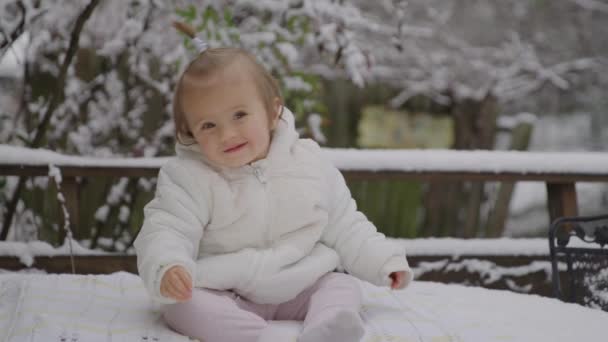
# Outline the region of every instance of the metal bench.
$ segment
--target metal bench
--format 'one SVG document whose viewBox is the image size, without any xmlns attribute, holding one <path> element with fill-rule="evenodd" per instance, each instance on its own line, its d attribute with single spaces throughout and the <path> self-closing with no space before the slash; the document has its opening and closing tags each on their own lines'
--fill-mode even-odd
<svg viewBox="0 0 608 342">
<path fill-rule="evenodd" d="M 549 243 L 552 268 L 552 284 L 554 296 L 564 301 L 575 303 L 608 311 L 608 214 L 599 216 L 585 216 L 563 217 L 554 221 L 549 230 Z"/>
</svg>

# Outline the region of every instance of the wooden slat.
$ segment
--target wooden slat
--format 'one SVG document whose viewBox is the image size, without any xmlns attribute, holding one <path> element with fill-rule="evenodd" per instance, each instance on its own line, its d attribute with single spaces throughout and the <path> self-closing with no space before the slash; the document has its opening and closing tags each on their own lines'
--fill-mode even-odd
<svg viewBox="0 0 608 342">
<path fill-rule="evenodd" d="M 528 181 L 541 181 L 547 183 L 547 202 L 551 222 L 560 216 L 575 216 L 578 212 L 575 184 L 577 182 L 608 182 L 608 172 L 604 174 L 586 173 L 555 173 L 541 172 L 537 173 L 523 172 L 488 172 L 433 170 L 421 171 L 381 171 L 359 170 L 341 170 L 345 177 L 350 180 L 409 180 L 431 182 L 457 182 L 468 181 L 481 182 L 488 181 L 505 182 Z M 66 182 L 66 195 L 70 210 L 74 228 L 78 227 L 78 187 L 72 179 L 76 177 L 157 177 L 159 167 L 132 167 L 64 166 L 59 167 Z M 33 176 L 48 176 L 48 166 L 0 164 L 0 175 Z"/>
<path fill-rule="evenodd" d="M 134 255 L 75 255 L 75 270 L 77 274 L 107 274 L 120 271 L 125 271 L 133 273 L 137 273 L 136 258 Z M 72 273 L 71 263 L 69 255 L 60 255 L 56 256 L 35 256 L 34 263 L 28 267 L 44 270 L 50 273 Z M 15 271 L 27 268 L 17 257 L 5 256 L 0 256 L 0 269 Z"/>
<path fill-rule="evenodd" d="M 510 289 L 510 283 L 517 283 L 521 286 L 532 284 L 529 293 L 547 296 L 552 295 L 549 273 L 550 267 L 526 274 L 520 275 L 516 272 L 501 279 L 488 283 L 485 275 L 477 271 L 461 267 L 450 268 L 449 265 L 460 264 L 469 260 L 483 260 L 495 265 L 500 270 L 516 269 L 536 263 L 543 262 L 549 263 L 547 255 L 463 255 L 456 257 L 449 255 L 415 256 L 408 256 L 408 263 L 414 268 L 418 267 L 420 263 L 430 263 L 445 262 L 444 268 L 426 272 L 417 279 L 421 280 L 448 283 L 473 284 L 496 289 Z M 75 255 L 76 273 L 81 274 L 108 274 L 120 271 L 125 271 L 137 274 L 136 257 L 132 255 L 115 255 L 89 256 Z M 65 255 L 51 257 L 45 256 L 37 256 L 32 267 L 45 270 L 50 273 L 71 273 L 70 257 Z M 26 268 L 17 257 L 0 256 L 0 269 L 5 269 L 15 271 Z"/>
<path fill-rule="evenodd" d="M 557 183 L 572 182 L 608 182 L 608 174 L 599 174 L 577 173 L 567 174 L 553 173 L 499 172 L 449 171 L 380 171 L 376 172 L 372 171 L 364 171 L 342 170 L 341 172 L 346 178 L 354 180 L 372 180 L 395 179 L 407 180 L 430 181 L 496 181 L 500 182 L 505 181 L 536 181 Z"/>
<path fill-rule="evenodd" d="M 93 167 L 89 166 L 85 167 L 73 166 L 58 166 L 62 173 L 62 177 L 76 177 L 80 176 L 85 177 L 156 177 L 158 174 L 159 168 L 155 167 L 143 168 L 145 167 Z M 47 176 L 49 172 L 48 166 L 19 165 L 9 164 L 0 164 L 0 175 L 7 176 Z"/>
<path fill-rule="evenodd" d="M 538 181 L 555 183 L 578 182 L 608 182 L 608 172 L 604 174 L 584 173 L 556 173 L 502 172 L 451 171 L 441 170 L 413 171 L 384 171 L 354 170 L 340 170 L 346 178 L 353 180 L 364 180 L 393 179 L 427 181 Z M 59 166 L 64 177 L 75 177 L 79 176 L 86 177 L 157 177 L 159 168 L 153 167 L 97 167 Z M 0 164 L 0 175 L 9 176 L 48 176 L 48 166 L 39 166 Z"/>
</svg>

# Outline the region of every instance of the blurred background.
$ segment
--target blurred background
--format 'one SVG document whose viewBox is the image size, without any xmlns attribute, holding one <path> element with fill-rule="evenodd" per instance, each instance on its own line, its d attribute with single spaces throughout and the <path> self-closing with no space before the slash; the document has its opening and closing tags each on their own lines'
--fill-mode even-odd
<svg viewBox="0 0 608 342">
<path fill-rule="evenodd" d="M 99 157 L 152 157 L 173 155 L 175 142 L 171 110 L 172 92 L 179 74 L 195 54 L 189 41 L 170 27 L 173 19 L 191 23 L 211 46 L 240 46 L 252 51 L 280 82 L 287 105 L 294 111 L 301 136 L 314 139 L 325 147 L 421 149 L 564 151 L 605 151 L 608 141 L 608 2 L 603 0 L 472 0 L 350 1 L 308 0 L 261 1 L 59 0 L 1 0 L 0 11 L 0 144 L 48 149 L 66 154 Z M 510 184 L 446 182 L 435 183 L 378 180 L 348 182 L 360 209 L 388 236 L 411 238 L 433 236 L 474 237 L 545 237 L 549 219 L 544 182 Z M 142 207 L 153 195 L 155 179 L 140 178 L 81 179 L 80 223 L 84 228 L 78 237 L 87 247 L 116 251 L 128 250 L 142 222 Z M 45 177 L 29 177 L 20 188 L 18 177 L 0 177 L 0 212 L 8 240 L 30 241 L 37 239 L 59 244 L 62 213 L 54 184 Z M 599 183 L 578 183 L 580 214 L 598 214 L 608 207 L 608 185 Z M 509 193 L 508 199 L 496 196 L 501 188 Z M 494 219 L 499 212 L 508 212 L 506 220 Z M 14 199 L 18 205 L 12 210 L 5 204 Z M 474 229 L 466 232 L 462 227 L 473 223 Z"/>
</svg>

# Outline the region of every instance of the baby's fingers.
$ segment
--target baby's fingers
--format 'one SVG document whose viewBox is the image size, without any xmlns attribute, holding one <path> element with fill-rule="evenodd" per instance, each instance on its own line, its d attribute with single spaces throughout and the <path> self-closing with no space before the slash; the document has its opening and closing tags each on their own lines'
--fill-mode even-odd
<svg viewBox="0 0 608 342">
<path fill-rule="evenodd" d="M 167 292 L 169 296 L 170 297 L 179 301 L 184 301 L 189 299 L 190 297 L 190 292 L 185 289 L 181 283 L 182 282 L 176 281 L 178 282 L 170 282 L 167 286 Z"/>
<path fill-rule="evenodd" d="M 160 291 L 162 296 L 174 299 L 179 300 L 179 293 L 171 286 L 169 282 L 165 282 L 161 284 L 161 286 Z"/>
<path fill-rule="evenodd" d="M 177 274 L 180 281 L 187 292 L 191 292 L 193 284 L 192 283 L 192 279 L 190 275 L 187 271 L 182 271 L 184 272 L 180 272 Z"/>
<path fill-rule="evenodd" d="M 190 279 L 188 272 L 179 268 L 171 269 L 165 274 L 161 283 L 161 294 L 166 297 L 172 298 L 181 301 L 188 300 L 191 296 L 191 280 L 189 284 L 187 279 Z M 185 277 L 185 280 L 181 279 Z"/>
<path fill-rule="evenodd" d="M 173 274 L 170 281 L 169 285 L 172 290 L 179 295 L 180 299 L 185 297 L 185 299 L 189 298 L 190 294 L 190 290 L 188 285 L 183 281 L 180 275 L 181 274 Z"/>
</svg>

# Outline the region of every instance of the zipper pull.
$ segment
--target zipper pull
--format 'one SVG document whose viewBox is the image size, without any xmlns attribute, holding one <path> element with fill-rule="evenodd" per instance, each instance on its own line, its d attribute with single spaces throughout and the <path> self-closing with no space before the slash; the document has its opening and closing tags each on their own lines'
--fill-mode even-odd
<svg viewBox="0 0 608 342">
<path fill-rule="evenodd" d="M 266 180 L 264 176 L 260 170 L 260 169 L 256 167 L 255 166 L 253 170 L 254 174 L 259 181 L 264 184 L 266 183 Z"/>
</svg>

